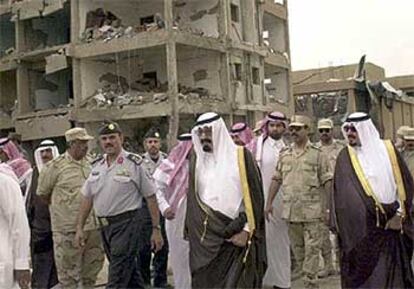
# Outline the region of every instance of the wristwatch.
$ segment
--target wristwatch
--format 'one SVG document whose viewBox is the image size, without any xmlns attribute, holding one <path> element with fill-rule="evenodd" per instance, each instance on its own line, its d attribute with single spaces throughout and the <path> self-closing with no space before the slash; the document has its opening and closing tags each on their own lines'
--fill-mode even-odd
<svg viewBox="0 0 414 289">
<path fill-rule="evenodd" d="M 157 226 L 152 226 L 153 229 L 157 230 L 161 230 L 161 226 L 159 225 L 155 225 Z"/>
</svg>

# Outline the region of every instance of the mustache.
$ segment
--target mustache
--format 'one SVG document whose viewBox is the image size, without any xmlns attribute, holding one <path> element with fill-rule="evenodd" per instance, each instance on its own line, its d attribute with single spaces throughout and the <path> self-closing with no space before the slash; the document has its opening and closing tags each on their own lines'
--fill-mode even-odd
<svg viewBox="0 0 414 289">
<path fill-rule="evenodd" d="M 203 143 L 210 143 L 211 145 L 212 141 L 211 139 L 201 139 L 200 142 Z"/>
</svg>

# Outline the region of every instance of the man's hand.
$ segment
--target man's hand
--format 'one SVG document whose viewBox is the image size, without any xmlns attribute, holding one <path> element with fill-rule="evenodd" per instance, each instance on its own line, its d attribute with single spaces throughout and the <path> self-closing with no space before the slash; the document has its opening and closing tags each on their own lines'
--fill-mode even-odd
<svg viewBox="0 0 414 289">
<path fill-rule="evenodd" d="M 385 226 L 385 229 L 388 230 L 393 230 L 400 231 L 402 228 L 402 220 L 401 216 L 400 216 L 396 214 L 389 220 L 387 222 Z"/>
<path fill-rule="evenodd" d="M 164 214 L 163 214 L 166 219 L 169 220 L 173 220 L 175 218 L 175 214 L 170 207 L 168 208 L 164 211 Z"/>
<path fill-rule="evenodd" d="M 274 215 L 273 214 L 273 207 L 271 203 L 269 204 L 267 204 L 264 211 L 265 217 L 267 221 L 270 221 L 270 216 Z"/>
<path fill-rule="evenodd" d="M 248 232 L 243 230 L 243 231 L 232 236 L 229 241 L 230 241 L 234 244 L 233 245 L 240 247 L 244 247 L 248 244 L 247 243 L 249 237 L 249 233 Z"/>
<path fill-rule="evenodd" d="M 151 249 L 155 251 L 153 252 L 157 252 L 160 251 L 164 244 L 160 229 L 156 228 L 154 228 L 152 232 L 151 239 Z"/>
<path fill-rule="evenodd" d="M 30 270 L 14 270 L 14 277 L 16 281 L 21 289 L 29 289 L 30 280 L 31 280 Z"/>
<path fill-rule="evenodd" d="M 75 237 L 73 241 L 73 245 L 77 248 L 79 249 L 85 246 L 85 238 L 83 229 L 79 229 L 79 227 L 76 232 Z"/>
</svg>

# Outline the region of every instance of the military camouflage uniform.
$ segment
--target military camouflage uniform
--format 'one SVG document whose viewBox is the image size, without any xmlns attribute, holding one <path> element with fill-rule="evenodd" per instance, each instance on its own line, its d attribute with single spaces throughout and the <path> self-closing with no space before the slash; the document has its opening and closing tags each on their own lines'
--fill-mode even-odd
<svg viewBox="0 0 414 289">
<path fill-rule="evenodd" d="M 160 287 L 167 284 L 167 274 L 168 258 L 169 248 L 165 228 L 165 219 L 160 213 L 160 223 L 162 236 L 164 241 L 164 245 L 161 250 L 155 253 L 153 261 L 154 273 L 154 287 Z M 146 241 L 140 252 L 141 267 L 141 271 L 145 284 L 150 284 L 151 247 L 150 240 L 152 232 L 152 223 L 150 214 L 146 204 L 144 202 L 145 214 L 145 219 L 144 232 Z M 157 162 L 153 161 L 148 152 L 142 155 L 143 160 L 142 165 L 145 170 L 152 176 L 156 169 L 167 156 L 164 152 L 160 152 Z"/>
<path fill-rule="evenodd" d="M 81 281 L 84 288 L 93 288 L 98 274 L 102 268 L 104 260 L 103 251 L 93 212 L 88 218 L 85 227 L 86 244 L 82 249 L 78 249 L 73 246 L 73 241 L 75 236 L 78 212 L 79 212 L 81 199 L 81 188 L 90 173 L 91 167 L 87 159 L 76 161 L 67 152 L 46 165 L 39 177 L 39 185 L 37 193 L 40 196 L 50 196 L 51 200 L 50 211 L 54 245 L 55 260 L 58 273 L 58 278 L 62 288 L 77 288 Z"/>
<path fill-rule="evenodd" d="M 402 153 L 402 156 L 407 165 L 408 168 L 410 172 L 414 179 L 414 150 L 409 150 L 405 149 Z"/>
<path fill-rule="evenodd" d="M 330 237 L 330 232 L 328 227 L 322 222 L 321 229 L 322 227 L 323 235 L 322 246 L 321 250 L 324 261 L 324 272 L 321 274 L 325 275 L 335 271 L 339 266 L 339 249 L 337 243 L 337 239 L 335 235 L 334 241 L 335 245 L 333 246 Z M 316 146 L 321 149 L 323 153 L 325 153 L 328 159 L 332 173 L 335 170 L 336 160 L 339 153 L 346 145 L 344 142 L 334 139 L 332 144 L 323 146 L 321 142 L 316 143 Z M 333 261 L 332 250 L 334 250 L 336 255 L 335 264 L 337 265 L 333 266 Z"/>
<path fill-rule="evenodd" d="M 320 234 L 321 221 L 323 217 L 323 185 L 328 181 L 332 179 L 332 175 L 327 157 L 322 151 L 309 142 L 303 151 L 296 153 L 294 145 L 282 151 L 275 173 L 274 179 L 282 184 L 281 190 L 283 203 L 282 216 L 289 224 L 289 235 L 295 262 L 295 268 L 303 271 L 305 286 L 308 288 L 318 288 L 317 277 L 319 266 L 319 254 L 322 240 Z"/>
</svg>

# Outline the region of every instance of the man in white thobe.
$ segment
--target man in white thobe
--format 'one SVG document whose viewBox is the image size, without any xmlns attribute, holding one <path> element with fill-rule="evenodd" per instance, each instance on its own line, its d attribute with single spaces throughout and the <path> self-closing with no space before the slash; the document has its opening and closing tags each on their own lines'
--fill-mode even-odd
<svg viewBox="0 0 414 289">
<path fill-rule="evenodd" d="M 291 272 L 290 245 L 288 233 L 288 227 L 285 221 L 281 219 L 282 207 L 281 194 L 278 194 L 273 203 L 274 213 L 266 223 L 266 232 L 267 254 L 268 267 L 263 282 L 264 286 L 269 286 L 273 288 L 290 288 L 291 284 Z M 263 134 L 258 137 L 255 144 L 252 147 L 255 158 L 262 173 L 263 190 L 265 199 L 267 198 L 271 182 L 279 157 L 280 152 L 287 146 L 283 139 L 283 135 L 286 129 L 287 119 L 283 113 L 277 112 L 271 112 L 264 120 L 262 129 Z"/>
<path fill-rule="evenodd" d="M 175 288 L 186 289 L 191 289 L 191 276 L 189 264 L 189 245 L 187 240 L 184 240 L 184 226 L 186 211 L 186 204 L 189 179 L 189 162 L 188 158 L 192 148 L 191 134 L 183 134 L 178 137 L 179 142 L 171 151 L 167 159 L 164 159 L 155 171 L 153 176 L 157 189 L 157 200 L 160 211 L 166 219 L 165 227 L 170 249 L 169 257 L 172 268 Z"/>
<path fill-rule="evenodd" d="M 0 288 L 5 289 L 11 289 L 20 288 L 24 289 L 29 288 L 30 278 L 29 264 L 30 244 L 30 231 L 26 214 L 23 197 L 20 190 L 19 184 L 12 177 L 0 170 L 0 260 Z"/>
</svg>

